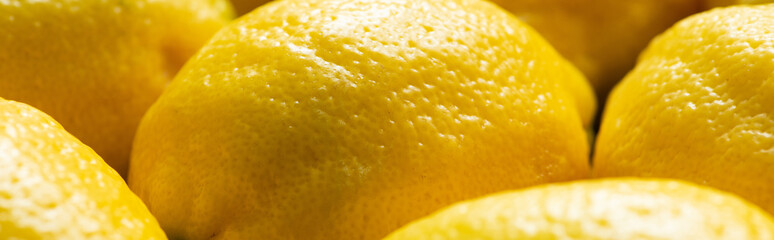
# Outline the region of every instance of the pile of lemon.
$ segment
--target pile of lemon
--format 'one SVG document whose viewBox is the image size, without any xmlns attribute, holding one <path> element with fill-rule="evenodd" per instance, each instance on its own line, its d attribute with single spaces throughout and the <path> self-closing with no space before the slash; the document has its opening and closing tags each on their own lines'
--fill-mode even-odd
<svg viewBox="0 0 774 240">
<path fill-rule="evenodd" d="M 774 5 L 770 1 L 666 0 L 293 0 L 259 1 L 193 0 L 0 0 L 0 239 L 604 239 L 774 239 L 774 57 Z"/>
</svg>

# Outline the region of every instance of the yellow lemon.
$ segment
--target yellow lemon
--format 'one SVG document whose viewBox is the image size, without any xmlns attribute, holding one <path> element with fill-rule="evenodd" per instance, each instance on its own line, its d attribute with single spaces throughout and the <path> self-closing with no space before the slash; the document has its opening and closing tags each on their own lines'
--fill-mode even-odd
<svg viewBox="0 0 774 240">
<path fill-rule="evenodd" d="M 67 130 L 90 146 L 120 173 L 126 174 L 132 139 L 140 119 L 181 65 L 216 31 L 228 21 L 231 15 L 229 3 L 224 0 L 69 0 L 27 1 L 12 0 L 0 2 L 0 97 L 27 103 L 48 113 L 60 122 Z"/>
<path fill-rule="evenodd" d="M 490 0 L 500 5 L 534 28 L 543 36 L 564 56 L 580 69 L 594 86 L 600 96 L 604 96 L 634 65 L 637 56 L 652 38 L 666 29 L 679 20 L 700 10 L 700 0 L 598 0 L 594 1 L 584 0 Z"/>
<path fill-rule="evenodd" d="M 251 11 L 257 7 L 262 5 L 272 0 L 231 0 L 234 6 L 235 11 L 238 15 L 242 15 L 247 13 Z"/>
<path fill-rule="evenodd" d="M 93 151 L 63 129 L 59 124 L 46 114 L 25 104 L 0 99 L 0 239 L 167 239 L 156 221 L 138 197 L 132 193 L 117 172 L 112 169 Z"/>
<path fill-rule="evenodd" d="M 635 176 L 679 178 L 711 186 L 740 195 L 774 213 L 774 114 L 774 22 L 774 5 L 756 5 L 718 9 L 696 15 L 682 21 L 653 41 L 641 57 L 637 66 L 613 91 L 607 105 L 595 150 L 594 169 L 597 176 Z"/>
<path fill-rule="evenodd" d="M 748 239 L 767 240 L 774 239 L 774 219 L 764 211 L 736 196 L 713 189 L 679 181 L 660 179 L 628 179 L 624 178 L 587 181 L 539 186 L 519 191 L 498 194 L 457 204 L 410 224 L 391 234 L 385 240 L 420 239 L 555 239 L 660 239 Z"/>
<path fill-rule="evenodd" d="M 587 176 L 587 144 L 582 118 L 589 122 L 595 106 L 592 90 L 580 74 L 531 29 L 492 3 L 476 0 L 283 0 L 264 5 L 221 30 L 185 67 L 144 117 L 135 140 L 129 182 L 171 236 L 192 239 L 373 239 L 382 237 L 399 226 L 453 202 L 494 192 L 549 182 L 577 179 Z"/>
</svg>

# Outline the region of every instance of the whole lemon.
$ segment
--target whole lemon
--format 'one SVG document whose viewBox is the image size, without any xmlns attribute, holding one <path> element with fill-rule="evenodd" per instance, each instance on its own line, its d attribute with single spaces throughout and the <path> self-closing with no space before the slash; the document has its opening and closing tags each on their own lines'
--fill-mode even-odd
<svg viewBox="0 0 774 240">
<path fill-rule="evenodd" d="M 54 120 L 44 113 L 25 104 L 0 99 L 0 239 L 167 239 L 156 221 L 138 197 L 132 193 L 118 173 L 107 165 L 96 153 L 67 132 Z"/>
<path fill-rule="evenodd" d="M 637 55 L 644 49 L 650 40 L 679 20 L 701 10 L 701 0 L 529 0 L 490 0 L 510 11 L 521 20 L 533 27 L 564 56 L 582 71 L 595 88 L 599 96 L 603 96 L 634 66 Z"/>
<path fill-rule="evenodd" d="M 774 219 L 764 211 L 736 196 L 713 189 L 680 181 L 661 179 L 636 179 L 622 178 L 584 181 L 540 186 L 518 191 L 502 193 L 457 204 L 410 224 L 391 234 L 385 240 L 414 239 L 608 239 L 706 239 L 749 239 L 766 240 L 774 239 Z"/>
<path fill-rule="evenodd" d="M 139 128 L 132 155 L 129 185 L 146 203 L 170 236 L 192 239 L 374 239 L 450 203 L 498 191 L 587 177 L 587 144 L 582 118 L 589 122 L 594 110 L 593 92 L 580 73 L 562 58 L 535 32 L 492 3 L 475 0 L 281 0 L 263 6 L 225 27 L 187 64 L 145 116 Z"/>
<path fill-rule="evenodd" d="M 67 130 L 90 146 L 121 174 L 126 174 L 133 135 L 141 117 L 181 66 L 204 42 L 231 18 L 230 4 L 225 0 L 78 0 L 22 1 L 0 1 L 0 86 L 0 97 L 26 103 L 42 110 L 57 119 Z"/>
<path fill-rule="evenodd" d="M 774 28 L 774 5 L 757 5 L 718 9 L 696 15 L 682 21 L 653 41 L 640 58 L 638 65 L 613 91 L 607 105 L 596 146 L 594 161 L 594 171 L 597 176 L 634 176 L 679 178 L 711 186 L 740 195 L 774 213 L 774 122 Z"/>
</svg>

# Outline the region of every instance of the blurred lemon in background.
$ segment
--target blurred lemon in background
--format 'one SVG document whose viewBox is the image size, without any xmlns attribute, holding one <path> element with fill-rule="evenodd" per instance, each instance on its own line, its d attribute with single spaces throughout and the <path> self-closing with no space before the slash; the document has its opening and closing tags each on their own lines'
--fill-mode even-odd
<svg viewBox="0 0 774 240">
<path fill-rule="evenodd" d="M 501 193 L 478 199 L 456 204 L 406 226 L 387 237 L 388 240 L 409 239 L 661 239 L 774 239 L 774 219 L 764 211 L 736 196 L 713 189 L 679 181 L 656 179 L 608 179 L 539 186 L 519 191 Z"/>
<path fill-rule="evenodd" d="M 626 73 L 632 69 L 639 54 L 646 46 L 650 40 L 680 20 L 692 14 L 715 7 L 739 4 L 753 4 L 774 2 L 770 0 L 630 0 L 624 1 L 610 0 L 490 0 L 510 11 L 521 20 L 535 28 L 543 36 L 566 58 L 574 64 L 583 72 L 594 87 L 598 96 L 604 98 L 616 83 L 622 79 Z"/>
<path fill-rule="evenodd" d="M 67 130 L 90 146 L 120 173 L 126 173 L 132 140 L 140 118 L 185 61 L 216 31 L 233 16 L 227 0 L 140 0 L 132 1 L 110 0 L 84 0 L 76 1 L 54 0 L 50 1 L 0 1 L 0 85 L 0 97 L 27 103 L 48 113 L 60 122 Z"/>
<path fill-rule="evenodd" d="M 95 152 L 68 133 L 55 121 L 44 113 L 25 104 L 0 99 L 0 163 L 0 239 L 167 239 L 157 222 L 138 198 L 129 189 L 119 175 L 102 160 Z"/>
<path fill-rule="evenodd" d="M 132 189 L 145 201 L 170 236 L 191 239 L 377 239 L 406 223 L 451 203 L 485 194 L 543 183 L 584 178 L 588 170 L 588 145 L 584 131 L 594 113 L 595 102 L 592 90 L 578 71 L 569 64 L 534 31 L 491 3 L 475 0 L 415 0 L 393 1 L 350 0 L 286 0 L 266 4 L 223 29 L 187 64 L 142 120 L 133 151 L 129 181 Z"/>
<path fill-rule="evenodd" d="M 666 29 L 679 20 L 700 10 L 699 0 L 594 0 L 491 0 L 510 11 L 521 20 L 535 28 L 543 36 L 564 56 L 582 71 L 595 88 L 598 95 L 602 97 L 633 67 L 637 56 L 652 38 Z"/>
<path fill-rule="evenodd" d="M 718 9 L 696 15 L 682 21 L 653 41 L 640 58 L 638 65 L 613 91 L 607 105 L 596 145 L 593 170 L 597 176 L 634 176 L 679 178 L 711 186 L 740 195 L 774 213 L 774 129 L 774 37 L 774 5 L 759 5 Z"/>
</svg>

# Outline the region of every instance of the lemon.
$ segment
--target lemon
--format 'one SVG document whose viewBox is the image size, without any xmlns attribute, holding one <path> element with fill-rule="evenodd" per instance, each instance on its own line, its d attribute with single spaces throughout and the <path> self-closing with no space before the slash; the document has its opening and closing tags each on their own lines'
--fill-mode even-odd
<svg viewBox="0 0 774 240">
<path fill-rule="evenodd" d="M 104 162 L 95 152 L 68 133 L 55 121 L 44 113 L 26 104 L 0 99 L 0 163 L 0 239 L 167 239 L 156 221 L 137 196 L 132 193 L 119 175 Z"/>
<path fill-rule="evenodd" d="M 70 132 L 90 146 L 120 173 L 126 174 L 132 139 L 140 119 L 178 69 L 204 42 L 231 18 L 230 4 L 225 0 L 70 0 L 26 1 L 0 1 L 0 84 L 0 97 L 27 103 L 53 116 Z"/>
<path fill-rule="evenodd" d="M 679 178 L 711 186 L 740 195 L 770 212 L 774 212 L 774 142 L 774 39 L 774 4 L 718 9 L 696 15 L 682 21 L 653 41 L 640 58 L 638 65 L 613 91 L 607 105 L 596 145 L 594 164 L 595 174 L 599 176 L 635 176 Z"/>
<path fill-rule="evenodd" d="M 535 32 L 492 3 L 475 0 L 285 0 L 268 3 L 224 28 L 187 64 L 141 121 L 132 155 L 129 185 L 146 203 L 171 237 L 239 239 L 373 239 L 382 237 L 399 226 L 453 202 L 503 190 L 587 177 L 587 144 L 582 118 L 589 122 L 594 110 L 593 92 L 580 73 L 561 57 Z"/>
<path fill-rule="evenodd" d="M 650 40 L 679 20 L 700 10 L 700 0 L 598 0 L 594 1 L 584 0 L 580 1 L 554 0 L 490 0 L 500 5 L 534 28 L 565 57 L 581 70 L 596 89 L 598 95 L 603 96 L 633 67 L 637 56 Z"/>
<path fill-rule="evenodd" d="M 272 0 L 231 0 L 234 6 L 235 11 L 238 15 L 242 15 L 247 13 L 251 11 L 257 7 L 262 5 Z"/>
<path fill-rule="evenodd" d="M 774 2 L 770 0 L 629 0 L 625 1 L 615 0 L 576 1 L 558 0 L 489 0 L 510 11 L 523 21 L 533 27 L 543 36 L 565 57 L 581 70 L 592 84 L 599 96 L 603 97 L 632 69 L 639 54 L 647 45 L 650 40 L 680 20 L 692 14 L 715 7 L 739 4 L 757 4 Z"/>
<path fill-rule="evenodd" d="M 672 239 L 774 239 L 774 219 L 764 211 L 736 196 L 713 189 L 679 181 L 660 179 L 636 179 L 622 178 L 584 181 L 540 186 L 518 191 L 501 193 L 470 201 L 459 203 L 410 224 L 391 234 L 385 240 L 414 239 L 657 239 L 661 240 Z"/>
</svg>

